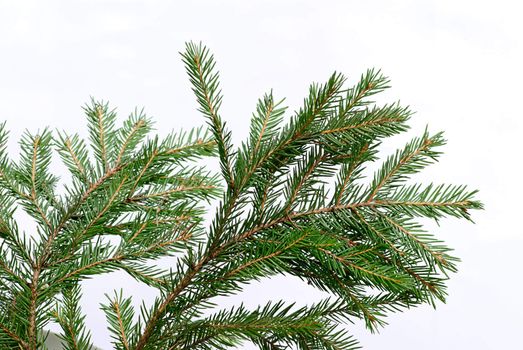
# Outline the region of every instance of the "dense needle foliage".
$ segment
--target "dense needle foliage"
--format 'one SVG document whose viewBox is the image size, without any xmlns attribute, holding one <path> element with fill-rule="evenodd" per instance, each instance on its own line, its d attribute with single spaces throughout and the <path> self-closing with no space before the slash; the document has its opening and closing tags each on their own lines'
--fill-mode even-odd
<svg viewBox="0 0 523 350">
<path fill-rule="evenodd" d="M 122 270 L 139 281 L 159 290 L 159 296 L 152 306 L 134 310 L 130 291 L 115 291 L 103 304 L 115 349 L 128 350 L 157 349 L 228 349 L 249 341 L 264 349 L 356 349 L 357 342 L 342 325 L 361 318 L 372 331 L 382 324 L 386 313 L 445 299 L 445 280 L 457 267 L 448 247 L 421 228 L 419 218 L 439 219 L 450 216 L 470 219 L 469 210 L 483 206 L 465 186 L 411 183 L 408 179 L 436 160 L 445 141 L 441 133 L 424 133 L 387 158 L 369 180 L 363 174 L 367 164 L 377 160 L 377 149 L 384 138 L 406 131 L 411 110 L 396 103 L 378 106 L 370 98 L 388 87 L 389 81 L 378 71 L 368 70 L 355 86 L 347 87 L 345 76 L 335 72 L 324 84 L 312 84 L 302 106 L 287 119 L 285 106 L 269 92 L 258 101 L 247 140 L 237 149 L 231 144 L 231 134 L 219 113 L 222 97 L 213 56 L 201 45 L 190 43 L 182 55 L 200 110 L 209 126 L 160 138 L 151 136 L 152 122 L 138 109 L 118 128 L 115 113 L 105 102 L 92 101 L 85 108 L 89 132 L 88 142 L 75 134 L 45 130 L 37 134 L 27 132 L 20 141 L 20 160 L 12 161 L 6 153 L 7 135 L 5 124 L 0 124 L 0 349 L 45 349 L 43 329 L 52 321 L 60 325 L 65 349 L 91 349 L 91 334 L 84 324 L 86 310 L 80 309 L 81 281 L 109 271 Z M 251 310 L 240 304 L 229 310 L 213 304 L 213 297 L 237 294 L 248 282 L 280 274 L 296 276 L 332 296 L 303 308 L 278 300 Z M 72 180 L 57 192 L 59 178 L 49 171 L 53 154 L 58 154 L 70 172 Z M 14 218 L 16 210 L 23 210 L 36 221 L 36 230 L 22 231 Z M 218 157 L 221 170 L 217 176 L 194 162 L 202 157 Z M 204 203 L 220 199 L 211 224 L 204 223 Z M 167 271 L 151 262 L 169 255 L 176 263 Z"/>
</svg>

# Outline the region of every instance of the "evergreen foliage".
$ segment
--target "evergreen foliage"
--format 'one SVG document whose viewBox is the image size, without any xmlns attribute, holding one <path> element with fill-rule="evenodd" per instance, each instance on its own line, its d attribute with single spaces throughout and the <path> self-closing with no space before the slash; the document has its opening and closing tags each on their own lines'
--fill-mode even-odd
<svg viewBox="0 0 523 350">
<path fill-rule="evenodd" d="M 408 183 L 410 177 L 438 159 L 445 141 L 441 133 L 424 133 L 386 159 L 370 180 L 364 179 L 365 166 L 377 160 L 377 149 L 383 139 L 407 130 L 411 110 L 396 103 L 379 106 L 370 99 L 387 88 L 390 81 L 377 70 L 368 70 L 355 86 L 347 87 L 345 76 L 334 72 L 324 84 L 312 84 L 302 106 L 285 121 L 286 107 L 270 91 L 258 101 L 247 140 L 235 149 L 229 129 L 220 115 L 222 97 L 213 55 L 201 44 L 188 43 L 182 56 L 201 112 L 206 119 L 209 129 L 199 128 L 161 138 L 150 135 L 153 122 L 138 109 L 118 128 L 116 113 L 106 102 L 93 100 L 85 106 L 89 135 L 87 142 L 77 135 L 46 129 L 36 134 L 26 132 L 20 140 L 20 160 L 10 160 L 6 150 L 8 135 L 4 122 L 0 127 L 0 349 L 45 349 L 43 329 L 52 321 L 60 325 L 65 349 L 90 350 L 92 334 L 85 326 L 85 315 L 79 306 L 82 281 L 107 272 L 122 270 L 137 280 L 160 291 L 154 305 L 133 310 L 130 291 L 116 291 L 103 305 L 115 349 L 128 350 L 163 349 L 228 349 L 248 341 L 263 349 L 355 349 L 359 346 L 343 325 L 361 318 L 371 331 L 385 324 L 385 314 L 422 304 L 445 300 L 447 273 L 456 271 L 456 260 L 449 248 L 422 227 L 418 218 L 439 219 L 450 216 L 470 220 L 470 210 L 483 208 L 473 192 L 464 186 Z M 237 294 L 247 283 L 279 274 L 296 276 L 332 297 L 301 308 L 278 300 L 249 311 L 243 304 L 226 310 L 214 304 L 213 297 Z M 49 171 L 53 153 L 58 154 L 70 173 L 72 179 L 58 195 L 58 177 Z M 36 220 L 36 230 L 26 233 L 16 224 L 15 211 L 22 210 Z M 195 163 L 196 159 L 217 156 L 222 172 L 215 175 Z M 220 201 L 209 228 L 203 220 L 205 202 Z M 167 271 L 150 263 L 167 255 L 177 262 Z"/>
</svg>

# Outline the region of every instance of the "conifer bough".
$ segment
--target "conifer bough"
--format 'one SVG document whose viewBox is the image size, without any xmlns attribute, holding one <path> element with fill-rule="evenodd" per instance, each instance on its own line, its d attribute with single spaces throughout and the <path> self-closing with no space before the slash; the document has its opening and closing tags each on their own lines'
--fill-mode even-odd
<svg viewBox="0 0 523 350">
<path fill-rule="evenodd" d="M 384 324 L 385 314 L 446 298 L 445 285 L 449 272 L 455 272 L 457 259 L 450 254 L 450 249 L 419 225 L 419 218 L 439 219 L 450 216 L 470 220 L 470 210 L 483 207 L 465 186 L 411 183 L 410 177 L 438 159 L 444 140 L 441 133 L 424 133 L 387 158 L 369 180 L 363 175 L 367 164 L 377 160 L 377 149 L 382 139 L 406 131 L 410 110 L 395 103 L 378 106 L 370 98 L 388 87 L 389 80 L 378 71 L 368 70 L 354 86 L 347 88 L 344 76 L 335 72 L 324 84 L 312 84 L 302 106 L 286 120 L 284 103 L 269 93 L 260 99 L 253 114 L 248 138 L 236 149 L 231 142 L 231 134 L 220 114 L 222 99 L 214 58 L 202 44 L 188 43 L 182 56 L 201 112 L 209 126 L 163 137 L 151 136 L 152 122 L 138 109 L 117 128 L 115 113 L 106 103 L 93 100 L 85 108 L 89 133 L 87 142 L 77 135 L 45 130 L 37 134 L 25 133 L 20 141 L 20 159 L 15 162 L 8 157 L 6 123 L 0 125 L 0 349 L 45 349 L 45 328 L 52 322 L 59 324 L 64 349 L 91 349 L 91 333 L 85 326 L 85 311 L 79 307 L 82 280 L 119 269 L 160 292 L 152 306 L 133 309 L 130 291 L 115 291 L 102 306 L 116 350 L 172 349 L 229 349 L 250 341 L 261 349 L 358 349 L 358 344 L 344 325 L 361 318 L 371 331 Z M 303 308 L 277 300 L 250 310 L 241 304 L 226 310 L 212 302 L 216 296 L 233 296 L 250 282 L 280 274 L 293 275 L 332 296 Z M 53 152 L 59 154 L 72 179 L 57 192 L 59 178 L 49 170 Z M 13 215 L 22 209 L 36 221 L 36 229 L 24 233 Z M 196 164 L 200 157 L 218 157 L 221 170 L 217 175 Z M 204 202 L 220 199 L 211 224 L 204 223 Z M 175 263 L 166 271 L 153 262 L 168 255 Z"/>
</svg>

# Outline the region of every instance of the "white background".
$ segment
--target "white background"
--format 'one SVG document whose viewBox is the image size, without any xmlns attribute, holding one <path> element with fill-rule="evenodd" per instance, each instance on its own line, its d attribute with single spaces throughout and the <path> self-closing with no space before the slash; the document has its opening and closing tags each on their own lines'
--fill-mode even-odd
<svg viewBox="0 0 523 350">
<path fill-rule="evenodd" d="M 389 317 L 390 324 L 377 335 L 372 335 L 359 323 L 349 325 L 365 349 L 495 349 L 521 349 L 520 333 L 523 329 L 522 277 L 520 254 L 523 238 L 520 222 L 522 214 L 521 166 L 522 156 L 522 27 L 517 1 L 370 1 L 363 4 L 359 1 L 201 1 L 191 4 L 187 1 L 92 1 L 0 1 L 0 120 L 6 120 L 12 133 L 11 150 L 16 151 L 16 141 L 26 126 L 34 131 L 47 125 L 60 129 L 86 131 L 81 106 L 92 96 L 110 101 L 124 117 L 136 106 L 143 107 L 156 120 L 158 132 L 200 125 L 204 120 L 195 110 L 196 106 L 178 53 L 188 40 L 202 40 L 215 53 L 221 73 L 225 98 L 222 114 L 233 131 L 236 144 L 246 137 L 251 113 L 258 97 L 273 87 L 276 96 L 286 97 L 291 110 L 299 106 L 311 81 L 324 81 L 333 70 L 343 71 L 353 83 L 366 68 L 379 66 L 392 80 L 392 88 L 384 96 L 389 101 L 400 99 L 417 111 L 411 122 L 412 130 L 384 145 L 384 155 L 422 131 L 427 123 L 432 131 L 445 130 L 449 140 L 443 160 L 427 169 L 421 180 L 466 184 L 478 189 L 487 210 L 474 213 L 476 225 L 451 219 L 434 228 L 437 235 L 454 247 L 463 261 L 450 282 L 448 304 L 439 304 L 437 310 L 422 307 Z M 86 283 L 84 306 L 96 343 L 104 349 L 111 348 L 104 317 L 98 309 L 104 293 L 122 287 L 138 301 L 143 297 L 148 303 L 153 296 L 150 290 L 129 281 L 117 273 Z M 249 287 L 240 297 L 222 303 L 229 305 L 243 299 L 250 307 L 271 298 L 310 302 L 320 295 L 293 280 L 279 279 Z"/>
</svg>

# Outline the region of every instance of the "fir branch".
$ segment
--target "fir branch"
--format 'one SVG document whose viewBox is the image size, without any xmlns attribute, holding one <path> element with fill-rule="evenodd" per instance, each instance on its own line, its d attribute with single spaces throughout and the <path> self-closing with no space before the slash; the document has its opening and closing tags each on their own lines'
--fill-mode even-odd
<svg viewBox="0 0 523 350">
<path fill-rule="evenodd" d="M 331 306 L 324 302 L 307 308 L 302 308 L 292 312 L 290 311 L 293 305 L 285 305 L 282 301 L 268 304 L 253 311 L 248 311 L 241 305 L 230 310 L 223 310 L 215 314 L 187 325 L 180 336 L 175 340 L 173 347 L 177 345 L 184 349 L 192 349 L 213 347 L 232 346 L 237 345 L 243 340 L 249 340 L 256 343 L 261 340 L 272 339 L 285 345 L 298 344 L 302 342 L 311 344 L 320 341 L 331 345 L 327 348 L 338 349 L 342 347 L 350 350 L 348 339 L 341 337 L 339 333 L 334 332 L 329 322 L 322 317 L 330 311 Z M 282 334 L 285 334 L 287 339 L 283 340 Z"/>
<path fill-rule="evenodd" d="M 402 181 L 406 180 L 408 175 L 416 172 L 435 161 L 440 153 L 432 149 L 441 146 L 445 144 L 442 133 L 438 133 L 431 137 L 426 130 L 423 135 L 419 138 L 414 139 L 406 145 L 404 149 L 396 152 L 396 154 L 390 157 L 384 162 L 383 166 L 376 174 L 370 188 L 370 193 L 367 200 L 372 200 L 381 191 L 387 194 L 391 190 L 397 187 Z"/>
<path fill-rule="evenodd" d="M 312 123 L 321 114 L 323 108 L 328 108 L 333 101 L 332 99 L 340 89 L 343 77 L 335 73 L 329 80 L 327 84 L 323 87 L 312 86 L 311 91 L 312 97 L 306 103 L 304 108 L 298 116 L 295 123 L 299 122 L 300 126 L 290 134 L 290 138 L 284 141 L 284 147 L 299 138 L 306 127 Z M 143 349 L 155 330 L 156 324 L 165 313 L 167 308 L 176 297 L 189 285 L 192 280 L 203 267 L 221 253 L 226 246 L 222 245 L 214 248 L 208 255 L 201 258 L 179 282 L 175 287 L 158 306 L 147 322 L 134 350 L 139 350 Z M 233 211 L 234 203 L 237 198 L 237 191 L 233 193 L 226 204 L 224 214 L 219 216 L 217 219 L 223 223 Z M 219 231 L 223 229 L 223 224 L 219 225 L 217 220 L 215 225 L 217 232 L 215 230 L 215 235 L 219 236 Z M 252 168 L 255 169 L 244 176 L 244 183 L 247 183 L 249 178 L 256 168 Z M 211 240 L 211 245 L 216 241 Z M 269 156 L 275 154 L 270 152 Z M 296 128 L 293 125 L 292 129 Z M 230 241 L 225 244 L 230 244 Z"/>
<path fill-rule="evenodd" d="M 81 312 L 79 305 L 79 301 L 81 297 L 81 292 L 80 287 L 77 283 L 73 283 L 70 287 L 66 288 L 63 293 L 63 306 L 57 306 L 52 314 L 57 323 L 61 326 L 63 333 L 59 336 L 66 344 L 65 350 L 89 350 L 93 347 L 91 343 L 91 336 L 85 327 L 85 317 Z"/>
<path fill-rule="evenodd" d="M 109 305 L 102 305 L 102 309 L 105 313 L 108 320 L 116 348 L 120 350 L 131 350 L 130 343 L 129 343 L 132 336 L 132 325 L 134 314 L 131 304 L 131 298 L 124 298 L 121 291 L 119 293 L 115 293 L 114 299 L 106 295 L 106 296 L 109 301 Z"/>
<path fill-rule="evenodd" d="M 53 188 L 58 179 L 49 173 L 49 167 L 51 160 L 51 146 L 53 139 L 49 130 L 45 129 L 41 134 L 33 135 L 28 132 L 25 133 L 20 142 L 21 149 L 22 149 L 20 162 L 14 171 L 13 176 L 19 178 L 22 186 L 19 190 L 14 191 L 20 198 L 23 202 L 29 214 L 39 221 L 44 224 L 44 229 L 48 231 L 52 230 L 52 221 L 50 215 L 52 215 L 52 208 L 48 204 L 53 202 L 53 198 L 50 198 L 48 188 Z M 27 194 L 24 190 L 28 191 Z"/>
<path fill-rule="evenodd" d="M 418 225 L 410 223 L 410 226 L 414 226 L 410 230 L 406 228 L 407 222 L 403 224 L 392 218 L 379 212 L 379 214 L 382 218 L 396 229 L 402 234 L 408 237 L 407 244 L 416 248 L 420 247 L 422 251 L 427 253 L 431 257 L 431 261 L 433 261 L 437 264 L 453 271 L 455 270 L 453 263 L 451 261 L 451 257 L 446 254 L 447 248 L 442 248 L 436 249 L 428 238 L 423 238 L 412 231 L 417 228 L 419 231 Z"/>
<path fill-rule="evenodd" d="M 108 272 L 120 268 L 132 274 L 139 274 L 142 279 L 153 282 L 154 284 L 161 285 L 166 283 L 162 279 L 144 274 L 129 266 L 126 266 L 125 262 L 144 259 L 153 252 L 160 250 L 168 252 L 174 247 L 185 241 L 186 237 L 182 234 L 177 238 L 170 240 L 157 242 L 139 250 L 135 250 L 130 253 L 107 252 L 104 250 L 100 252 L 96 252 L 93 247 L 85 250 L 79 259 L 86 261 L 79 264 L 74 264 L 78 267 L 70 270 L 65 274 L 52 281 L 53 284 L 60 285 L 69 280 L 78 280 L 87 275 L 94 274 L 98 274 L 101 272 Z M 67 261 L 70 257 L 68 256 L 51 266 L 57 266 Z"/>
<path fill-rule="evenodd" d="M 127 155 L 131 153 L 149 132 L 151 129 L 151 122 L 146 118 L 143 109 L 139 112 L 137 110 L 125 121 L 123 127 L 117 131 L 115 137 L 117 141 L 115 147 L 118 151 L 115 163 L 116 165 L 120 164 Z"/>
<path fill-rule="evenodd" d="M 92 101 L 85 109 L 89 133 L 88 144 L 76 134 L 59 133 L 56 138 L 47 129 L 36 135 L 26 132 L 22 138 L 20 161 L 14 162 L 7 157 L 7 131 L 0 125 L 0 347 L 34 350 L 43 346 L 42 332 L 51 314 L 63 330 L 62 343 L 68 349 L 89 350 L 91 338 L 79 306 L 81 280 L 116 270 L 126 271 L 132 278 L 160 292 L 152 307 L 143 306 L 137 319 L 130 299 L 117 292 L 103 307 L 116 350 L 172 349 L 224 349 L 249 341 L 263 349 L 355 349 L 358 343 L 338 325 L 361 318 L 372 332 L 385 324 L 386 314 L 422 304 L 445 300 L 447 273 L 456 271 L 456 260 L 447 246 L 423 230 L 418 218 L 440 219 L 449 216 L 471 220 L 471 210 L 484 208 L 474 192 L 464 186 L 407 184 L 407 180 L 439 157 L 438 147 L 445 143 L 441 133 L 430 136 L 427 131 L 387 158 L 369 182 L 364 180 L 365 164 L 377 160 L 377 149 L 383 139 L 405 131 L 412 112 L 398 103 L 376 106 L 371 97 L 387 88 L 389 81 L 379 71 L 369 70 L 351 87 L 345 87 L 346 77 L 334 72 L 324 84 L 312 84 L 302 106 L 284 123 L 285 108 L 268 92 L 258 102 L 247 139 L 235 151 L 231 134 L 219 113 L 222 99 L 214 58 L 205 46 L 189 43 L 182 56 L 201 112 L 206 118 L 210 133 L 201 128 L 148 138 L 152 123 L 142 110 L 136 110 L 117 128 L 116 113 L 104 102 Z M 249 282 L 278 274 L 292 275 L 337 298 L 296 309 L 292 304 L 271 303 L 251 311 L 241 306 L 215 312 L 213 297 L 235 295 Z M 57 177 L 49 172 L 53 144 L 72 177 L 63 194 L 56 194 Z M 30 239 L 22 234 L 13 215 L 18 206 L 36 220 L 36 232 Z M 219 178 L 193 163 L 205 156 L 217 156 L 226 187 L 222 194 Z M 221 197 L 209 228 L 204 228 L 205 202 Z M 151 262 L 168 256 L 175 262 L 168 271 L 153 266 Z M 92 162 L 87 148 L 95 154 Z"/>
<path fill-rule="evenodd" d="M 186 70 L 189 76 L 200 107 L 200 111 L 209 119 L 209 124 L 213 132 L 214 138 L 217 143 L 222 171 L 225 180 L 232 191 L 235 187 L 235 183 L 233 175 L 233 170 L 231 148 L 231 136 L 229 131 L 225 130 L 225 125 L 218 113 L 222 100 L 221 93 L 219 89 L 219 74 L 214 71 L 215 64 L 213 56 L 209 53 L 208 49 L 200 44 L 191 43 L 187 43 L 186 50 L 182 55 L 183 61 L 186 65 Z"/>
<path fill-rule="evenodd" d="M 483 205 L 478 201 L 473 199 L 477 191 L 467 191 L 466 186 L 442 185 L 435 186 L 431 184 L 422 189 L 420 184 L 403 187 L 395 191 L 386 199 L 375 200 L 376 206 L 383 207 L 396 212 L 402 212 L 410 216 L 422 216 L 437 219 L 445 215 L 449 215 L 470 220 L 469 209 L 482 209 Z"/>
<path fill-rule="evenodd" d="M 251 125 L 251 142 L 254 146 L 251 151 L 251 156 L 255 156 L 258 152 L 264 141 L 269 140 L 274 137 L 277 130 L 277 127 L 286 108 L 278 108 L 282 101 L 275 103 L 272 93 L 264 96 L 263 100 L 259 100 L 257 109 L 258 115 L 253 117 Z"/>
<path fill-rule="evenodd" d="M 93 97 L 91 100 L 91 105 L 84 106 L 84 110 L 87 116 L 89 124 L 89 136 L 95 156 L 99 163 L 99 167 L 106 173 L 111 166 L 112 158 L 115 147 L 115 134 L 114 127 L 116 116 L 115 110 L 109 110 L 108 104 L 103 102 L 96 102 Z"/>
<path fill-rule="evenodd" d="M 73 175 L 77 177 L 82 182 L 87 184 L 91 175 L 92 170 L 88 153 L 87 148 L 84 141 L 76 134 L 69 136 L 63 133 L 59 133 L 56 143 L 57 149 L 64 163 Z"/>
</svg>

